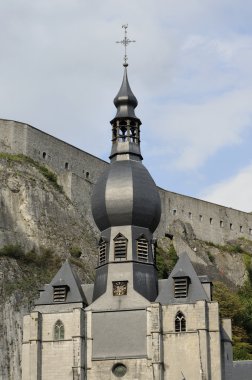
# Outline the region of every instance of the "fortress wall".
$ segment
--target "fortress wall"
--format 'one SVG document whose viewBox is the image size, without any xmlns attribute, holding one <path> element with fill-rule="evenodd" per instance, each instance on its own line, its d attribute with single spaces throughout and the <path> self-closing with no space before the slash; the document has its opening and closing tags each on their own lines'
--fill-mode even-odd
<svg viewBox="0 0 252 380">
<path fill-rule="evenodd" d="M 59 173 L 66 171 L 72 172 L 83 178 L 90 180 L 91 182 L 95 182 L 103 169 L 106 167 L 107 163 L 79 149 L 41 131 L 33 127 L 29 126 L 27 132 L 27 155 L 49 166 Z"/>
<path fill-rule="evenodd" d="M 27 125 L 13 121 L 5 120 L 0 119 L 0 151 L 2 152 L 9 153 L 26 154 L 26 145 L 27 137 L 26 139 L 27 129 Z"/>
<path fill-rule="evenodd" d="M 102 171 L 107 167 L 108 163 L 98 158 L 41 131 L 27 124 L 6 120 L 0 120 L 0 151 L 11 153 L 22 153 L 48 166 L 58 174 L 59 181 L 64 188 L 65 192 L 82 213 L 86 215 L 91 224 L 94 224 L 91 213 L 90 201 L 92 186 L 96 181 Z M 252 215 L 247 213 L 186 196 L 167 191 L 163 189 L 159 189 L 162 206 L 162 212 L 161 221 L 157 230 L 156 234 L 161 236 L 170 231 L 170 224 L 178 219 L 184 222 L 191 224 L 198 239 L 209 241 L 217 244 L 221 244 L 227 241 L 241 237 L 248 239 L 252 239 Z"/>
<path fill-rule="evenodd" d="M 83 178 L 87 179 L 93 183 L 95 182 L 103 169 L 107 166 L 106 162 L 65 142 L 43 132 L 29 125 L 15 121 L 5 120 L 0 120 L 0 149 L 2 152 L 15 153 L 22 153 L 50 167 L 58 173 L 69 171 L 74 173 Z"/>
<path fill-rule="evenodd" d="M 243 237 L 247 239 L 252 239 L 252 215 L 241 211 L 204 201 L 194 198 L 174 193 L 160 189 L 160 193 L 162 205 L 162 213 L 160 225 L 158 229 L 158 234 L 164 234 L 165 232 L 169 232 L 169 225 L 176 220 L 181 220 L 186 223 L 190 223 L 192 226 L 197 238 L 202 240 L 209 241 L 220 245 L 226 241 Z"/>
</svg>

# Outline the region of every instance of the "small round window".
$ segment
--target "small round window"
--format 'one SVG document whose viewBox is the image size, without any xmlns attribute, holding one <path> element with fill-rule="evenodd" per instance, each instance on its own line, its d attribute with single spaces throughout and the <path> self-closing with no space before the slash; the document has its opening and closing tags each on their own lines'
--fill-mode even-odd
<svg viewBox="0 0 252 380">
<path fill-rule="evenodd" d="M 126 374 L 127 370 L 127 368 L 124 364 L 120 363 L 118 363 L 114 365 L 112 369 L 112 373 L 117 377 L 122 377 Z"/>
</svg>

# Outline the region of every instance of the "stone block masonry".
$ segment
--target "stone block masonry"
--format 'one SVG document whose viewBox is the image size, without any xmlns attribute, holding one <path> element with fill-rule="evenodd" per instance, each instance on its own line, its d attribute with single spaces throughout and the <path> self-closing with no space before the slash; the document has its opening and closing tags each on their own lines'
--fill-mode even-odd
<svg viewBox="0 0 252 380">
<path fill-rule="evenodd" d="M 71 172 L 88 181 L 95 182 L 102 170 L 106 167 L 107 163 L 102 160 L 67 143 L 37 129 L 27 124 L 18 122 L 0 119 L 0 151 L 3 152 L 17 154 L 23 154 L 50 167 L 54 171 L 59 174 L 66 172 Z"/>
<path fill-rule="evenodd" d="M 170 231 L 171 224 L 177 220 L 180 220 L 185 223 L 189 223 L 192 227 L 196 237 L 201 240 L 208 241 L 217 244 L 222 244 L 230 240 L 234 240 L 240 238 L 252 239 L 252 214 L 244 212 L 227 207 L 215 204 L 201 200 L 160 189 L 161 202 L 162 206 L 162 214 L 160 224 L 158 228 L 158 233 L 162 235 L 165 233 Z"/>
<path fill-rule="evenodd" d="M 16 154 L 24 154 L 45 165 L 58 174 L 59 183 L 63 186 L 65 192 L 76 206 L 87 218 L 93 224 L 90 206 L 90 198 L 93 185 L 101 173 L 106 167 L 108 163 L 92 155 L 37 129 L 27 124 L 9 120 L 0 119 L 0 152 Z M 162 215 L 160 223 L 156 233 L 159 237 L 170 231 L 171 224 L 177 220 L 191 225 L 195 234 L 196 238 L 217 244 L 221 244 L 238 238 L 244 238 L 252 240 L 252 215 L 241 211 L 171 192 L 163 189 L 159 189 L 162 206 Z"/>
</svg>

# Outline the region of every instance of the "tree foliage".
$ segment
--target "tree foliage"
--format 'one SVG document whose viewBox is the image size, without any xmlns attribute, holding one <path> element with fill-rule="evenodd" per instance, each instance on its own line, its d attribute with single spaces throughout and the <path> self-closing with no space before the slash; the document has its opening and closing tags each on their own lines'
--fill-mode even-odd
<svg viewBox="0 0 252 380">
<path fill-rule="evenodd" d="M 158 272 L 158 277 L 161 279 L 167 278 L 169 274 L 172 270 L 176 263 L 178 259 L 178 257 L 174 248 L 173 244 L 170 244 L 167 250 L 161 247 L 160 246 L 156 247 L 156 264 Z"/>
<path fill-rule="evenodd" d="M 252 288 L 249 280 L 237 293 L 231 290 L 224 284 L 220 282 L 215 282 L 214 284 L 213 299 L 219 302 L 220 312 L 220 316 L 223 318 L 231 318 L 232 322 L 233 346 L 234 360 L 252 360 Z"/>
</svg>

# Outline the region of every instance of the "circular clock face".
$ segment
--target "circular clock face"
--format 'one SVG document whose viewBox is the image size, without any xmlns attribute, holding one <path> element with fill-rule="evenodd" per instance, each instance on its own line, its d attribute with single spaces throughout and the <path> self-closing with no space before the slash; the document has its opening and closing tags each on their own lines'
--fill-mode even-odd
<svg viewBox="0 0 252 380">
<path fill-rule="evenodd" d="M 118 363 L 114 365 L 112 369 L 112 373 L 117 377 L 122 377 L 126 374 L 127 370 L 127 368 L 124 364 L 120 363 Z"/>
</svg>

